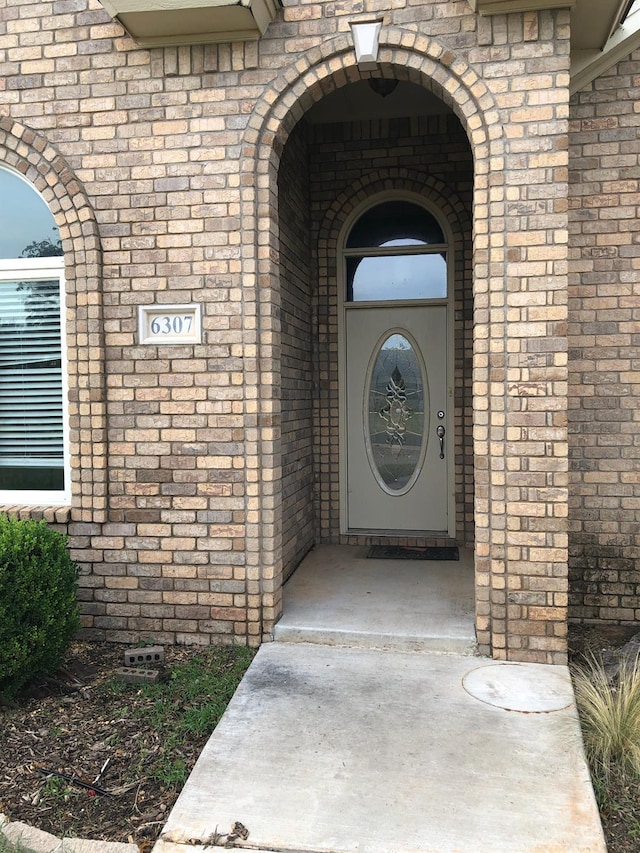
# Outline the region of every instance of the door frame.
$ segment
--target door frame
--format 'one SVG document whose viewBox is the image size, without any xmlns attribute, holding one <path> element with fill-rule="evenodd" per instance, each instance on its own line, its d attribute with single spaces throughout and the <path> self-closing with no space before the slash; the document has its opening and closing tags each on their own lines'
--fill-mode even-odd
<svg viewBox="0 0 640 853">
<path fill-rule="evenodd" d="M 336 248 L 337 258 L 336 270 L 338 333 L 339 462 L 340 535 L 387 535 L 395 538 L 436 537 L 455 537 L 455 450 L 454 341 L 454 294 L 455 276 L 454 272 L 453 233 L 441 210 L 428 199 L 415 192 L 400 189 L 385 191 L 373 194 L 352 210 L 342 226 Z M 348 309 L 346 300 L 345 243 L 354 224 L 368 209 L 386 201 L 409 201 L 421 206 L 436 218 L 446 238 L 447 252 L 447 295 L 446 299 L 422 300 L 408 300 L 395 303 L 409 307 L 413 305 L 443 305 L 447 308 L 446 391 L 448 403 L 445 423 L 448 435 L 452 439 L 445 443 L 447 462 L 447 530 L 396 531 L 381 529 L 348 528 L 347 408 L 346 311 L 359 308 Z M 381 307 L 390 304 L 385 301 L 365 303 L 368 308 Z"/>
</svg>

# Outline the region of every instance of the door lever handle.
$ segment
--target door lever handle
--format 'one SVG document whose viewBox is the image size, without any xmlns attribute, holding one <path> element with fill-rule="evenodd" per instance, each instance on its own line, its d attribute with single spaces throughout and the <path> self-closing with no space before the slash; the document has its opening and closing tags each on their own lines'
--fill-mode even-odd
<svg viewBox="0 0 640 853">
<path fill-rule="evenodd" d="M 446 432 L 445 428 L 442 424 L 437 426 L 436 433 L 437 437 L 438 435 L 440 446 L 440 459 L 444 459 L 444 437 Z"/>
</svg>

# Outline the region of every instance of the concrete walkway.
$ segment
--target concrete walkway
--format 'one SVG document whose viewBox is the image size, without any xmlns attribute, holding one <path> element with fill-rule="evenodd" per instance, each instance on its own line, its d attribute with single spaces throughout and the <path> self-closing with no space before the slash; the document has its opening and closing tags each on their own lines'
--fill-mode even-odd
<svg viewBox="0 0 640 853">
<path fill-rule="evenodd" d="M 241 822 L 250 834 L 233 842 L 236 847 L 270 851 L 329 853 L 602 853 L 606 850 L 582 749 L 568 671 L 562 667 L 499 663 L 471 656 L 347 648 L 299 643 L 263 644 L 221 721 L 202 754 L 170 816 L 154 853 L 186 853 L 209 842 L 221 847 L 234 822 Z"/>
</svg>

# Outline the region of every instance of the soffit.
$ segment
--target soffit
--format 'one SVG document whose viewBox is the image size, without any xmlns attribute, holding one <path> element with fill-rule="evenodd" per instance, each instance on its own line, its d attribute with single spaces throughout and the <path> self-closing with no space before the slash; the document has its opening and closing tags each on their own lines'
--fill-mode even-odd
<svg viewBox="0 0 640 853">
<path fill-rule="evenodd" d="M 138 44 L 144 47 L 254 40 L 261 37 L 281 6 L 280 0 L 101 0 L 102 4 L 110 15 L 119 21 Z"/>
<path fill-rule="evenodd" d="M 640 0 L 631 3 L 627 0 L 578 0 L 571 17 L 571 93 L 578 91 L 603 74 L 640 47 Z"/>
<path fill-rule="evenodd" d="M 627 0 L 577 0 L 571 14 L 571 43 L 572 51 L 584 49 L 603 49 L 616 27 L 624 10 L 628 4 Z"/>
</svg>

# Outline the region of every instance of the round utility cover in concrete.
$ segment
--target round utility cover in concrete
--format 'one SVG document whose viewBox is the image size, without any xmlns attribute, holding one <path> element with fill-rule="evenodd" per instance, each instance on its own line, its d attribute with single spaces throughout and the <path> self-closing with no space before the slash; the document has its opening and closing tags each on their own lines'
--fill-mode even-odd
<svg viewBox="0 0 640 853">
<path fill-rule="evenodd" d="M 504 663 L 484 666 L 474 669 L 463 678 L 463 686 L 469 695 L 487 704 L 507 710 L 528 713 L 546 713 L 563 709 L 572 704 L 573 695 L 569 676 L 565 669 L 537 665 Z"/>
</svg>

